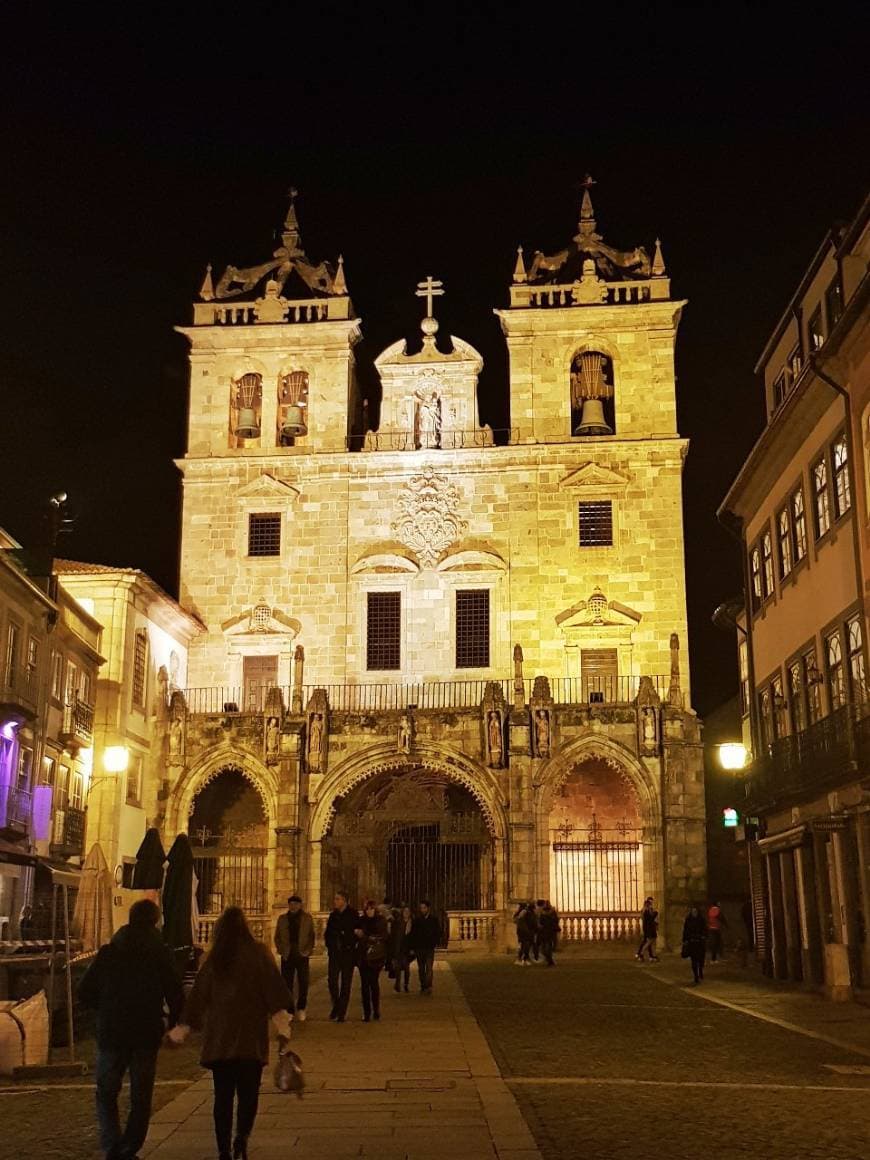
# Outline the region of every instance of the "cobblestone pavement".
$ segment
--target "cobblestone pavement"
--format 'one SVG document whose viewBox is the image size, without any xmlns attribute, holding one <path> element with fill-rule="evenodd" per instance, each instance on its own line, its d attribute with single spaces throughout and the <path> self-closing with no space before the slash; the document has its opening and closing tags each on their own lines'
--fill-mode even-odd
<svg viewBox="0 0 870 1160">
<path fill-rule="evenodd" d="M 511 960 L 452 959 L 452 964 L 473 1012 L 485 1032 L 500 1070 L 516 1097 L 544 1157 L 632 1157 L 652 1155 L 680 1160 L 706 1156 L 857 1160 L 870 1155 L 870 1010 L 853 1004 L 840 1006 L 797 991 L 777 992 L 777 985 L 725 966 L 708 968 L 708 980 L 698 989 L 686 985 L 686 965 L 678 959 L 640 966 L 632 960 L 586 959 L 566 953 L 555 970 L 515 968 Z"/>
</svg>

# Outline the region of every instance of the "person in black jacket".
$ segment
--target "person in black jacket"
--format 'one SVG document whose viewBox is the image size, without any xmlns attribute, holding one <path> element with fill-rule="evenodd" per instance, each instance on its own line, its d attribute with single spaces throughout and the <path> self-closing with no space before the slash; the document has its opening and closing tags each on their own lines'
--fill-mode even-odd
<svg viewBox="0 0 870 1160">
<path fill-rule="evenodd" d="M 698 905 L 692 905 L 685 919 L 682 937 L 682 957 L 690 957 L 695 985 L 702 981 L 704 976 L 704 966 L 706 953 L 707 923 Z"/>
<path fill-rule="evenodd" d="M 367 900 L 364 905 L 362 914 L 355 932 L 358 941 L 357 954 L 357 963 L 360 975 L 362 1004 L 365 1022 L 380 1020 L 380 984 L 379 979 L 388 953 L 389 927 L 386 919 L 373 900 Z"/>
<path fill-rule="evenodd" d="M 329 916 L 324 934 L 324 940 L 328 954 L 328 984 L 332 1005 L 330 1020 L 344 1023 L 351 993 L 358 941 L 355 931 L 359 926 L 360 915 L 350 906 L 347 894 L 340 891 L 334 896 L 334 907 Z"/>
<path fill-rule="evenodd" d="M 430 904 L 426 899 L 419 903 L 419 912 L 412 922 L 410 938 L 410 946 L 417 958 L 421 993 L 426 994 L 431 993 L 433 982 L 433 969 L 435 952 L 442 939 L 441 926 L 436 916 L 432 913 Z"/>
<path fill-rule="evenodd" d="M 102 947 L 80 982 L 78 993 L 81 1003 L 97 1011 L 96 1103 L 101 1143 L 108 1160 L 133 1160 L 145 1140 L 149 1125 L 158 1051 L 165 1032 L 164 1004 L 168 1011 L 168 1027 L 175 1026 L 183 1003 L 182 985 L 170 952 L 158 935 L 159 907 L 145 898 L 131 906 L 128 924 L 119 930 L 108 945 Z M 130 1074 L 130 1109 L 125 1129 L 121 1131 L 117 1100 L 126 1071 Z"/>
<path fill-rule="evenodd" d="M 554 954 L 560 929 L 559 917 L 557 912 L 548 899 L 540 904 L 538 915 L 539 935 L 540 947 L 548 967 L 555 966 Z"/>
</svg>

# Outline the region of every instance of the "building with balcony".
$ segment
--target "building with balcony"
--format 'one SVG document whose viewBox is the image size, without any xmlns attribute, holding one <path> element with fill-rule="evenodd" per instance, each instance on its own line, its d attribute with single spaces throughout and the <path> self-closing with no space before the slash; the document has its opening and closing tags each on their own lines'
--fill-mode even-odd
<svg viewBox="0 0 870 1160">
<path fill-rule="evenodd" d="M 203 915 L 238 902 L 265 923 L 295 888 L 316 912 L 330 908 L 334 891 L 414 901 L 427 896 L 448 915 L 456 938 L 500 942 L 517 899 L 550 897 L 577 938 L 633 937 L 643 896 L 655 894 L 673 940 L 690 899 L 704 897 L 705 871 L 702 755 L 687 666 L 681 480 L 687 445 L 676 427 L 674 344 L 684 302 L 673 298 L 660 247 L 617 250 L 598 233 L 588 185 L 572 242 L 554 256 L 517 254 L 508 305 L 497 311 L 510 356 L 510 426 L 499 432 L 480 423 L 476 398 L 482 357 L 463 339 L 439 333 L 436 304 L 445 287 L 429 276 L 416 290 L 424 305 L 420 335 L 396 341 L 375 360 L 381 397 L 363 398 L 354 362 L 361 326 L 349 296 L 343 265 L 308 260 L 292 203 L 273 259 L 244 269 L 230 266 L 215 285 L 209 267 L 189 328 L 191 380 L 187 454 L 177 463 L 184 480 L 180 602 L 206 629 L 190 643 L 186 686 L 172 694 L 168 724 L 168 791 L 162 804 L 165 839 L 189 828 L 196 850 Z"/>
<path fill-rule="evenodd" d="M 866 408 L 870 387 L 867 296 L 869 247 L 866 204 L 852 224 L 828 232 L 756 365 L 765 395 L 767 423 L 720 508 L 720 517 L 738 530 L 744 550 L 746 604 L 738 628 L 738 659 L 746 741 L 754 757 L 747 776 L 745 810 L 759 838 L 749 851 L 759 951 L 776 977 L 804 980 L 839 996 L 870 979 L 870 953 L 863 928 L 870 903 L 870 785 L 864 739 L 868 728 L 866 586 L 867 501 Z"/>
<path fill-rule="evenodd" d="M 19 543 L 0 531 L 0 832 L 0 938 L 16 932 L 22 906 L 40 901 L 45 861 L 79 861 L 84 853 L 86 794 L 92 759 L 94 706 L 92 698 L 100 663 L 100 624 L 45 578 L 35 579 Z"/>
<path fill-rule="evenodd" d="M 103 624 L 102 649 L 106 657 L 93 690 L 93 705 L 86 722 L 92 732 L 93 770 L 88 782 L 86 848 L 98 841 L 119 886 L 129 881 L 136 854 L 147 828 L 158 817 L 165 794 L 168 705 L 173 693 L 187 684 L 187 658 L 189 643 L 202 627 L 142 571 L 60 559 L 54 561 L 61 594 Z M 118 924 L 126 921 L 125 896 L 116 893 Z"/>
</svg>

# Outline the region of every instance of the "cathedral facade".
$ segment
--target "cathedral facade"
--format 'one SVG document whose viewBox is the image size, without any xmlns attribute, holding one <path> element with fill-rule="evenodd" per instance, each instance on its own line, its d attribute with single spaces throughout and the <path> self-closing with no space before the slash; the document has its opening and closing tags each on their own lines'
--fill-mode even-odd
<svg viewBox="0 0 870 1160">
<path fill-rule="evenodd" d="M 557 255 L 517 256 L 508 305 L 497 312 L 509 351 L 510 428 L 495 432 L 479 422 L 477 392 L 482 357 L 462 338 L 438 334 L 437 302 L 445 287 L 430 277 L 418 286 L 423 316 L 419 338 L 394 342 L 374 361 L 382 386 L 377 424 L 360 395 L 353 354 L 362 328 L 349 297 L 343 266 L 307 259 L 292 202 L 279 248 L 260 266 L 227 269 L 216 285 L 208 271 L 189 328 L 191 376 L 188 451 L 178 465 L 184 479 L 180 602 L 206 629 L 190 646 L 187 689 L 172 693 L 166 724 L 167 770 L 161 822 L 167 840 L 188 829 L 194 842 L 204 924 L 230 902 L 241 904 L 265 927 L 295 889 L 318 914 L 330 909 L 334 891 L 413 902 L 427 896 L 448 917 L 453 943 L 503 947 L 511 938 L 510 916 L 518 900 L 549 897 L 563 915 L 563 935 L 571 940 L 633 938 L 643 897 L 653 894 L 674 940 L 687 902 L 705 890 L 704 805 L 699 722 L 690 707 L 680 482 L 687 444 L 676 428 L 674 345 L 683 302 L 673 300 L 660 249 L 617 251 L 599 235 L 587 186 L 574 239 Z"/>
</svg>

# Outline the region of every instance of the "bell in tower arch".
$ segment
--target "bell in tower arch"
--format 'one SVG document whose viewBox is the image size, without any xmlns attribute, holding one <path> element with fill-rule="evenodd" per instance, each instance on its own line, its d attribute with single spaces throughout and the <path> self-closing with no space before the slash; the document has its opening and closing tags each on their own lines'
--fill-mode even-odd
<svg viewBox="0 0 870 1160">
<path fill-rule="evenodd" d="M 596 351 L 585 351 L 576 356 L 572 362 L 571 373 L 572 435 L 577 436 L 591 436 L 612 435 L 614 431 L 612 409 L 614 393 L 612 363 L 608 357 Z"/>
<path fill-rule="evenodd" d="M 261 377 L 258 373 L 249 372 L 242 375 L 236 382 L 236 399 L 237 415 L 235 427 L 235 435 L 241 439 L 252 439 L 260 436 Z"/>
<path fill-rule="evenodd" d="M 307 432 L 306 411 L 308 396 L 308 373 L 301 370 L 297 370 L 281 375 L 279 382 L 278 403 L 279 442 L 283 445 L 290 444 L 298 436 L 303 435 Z"/>
</svg>

